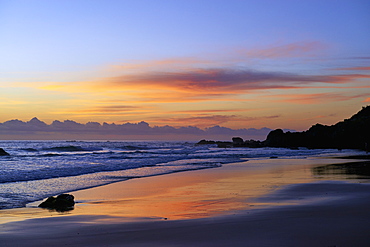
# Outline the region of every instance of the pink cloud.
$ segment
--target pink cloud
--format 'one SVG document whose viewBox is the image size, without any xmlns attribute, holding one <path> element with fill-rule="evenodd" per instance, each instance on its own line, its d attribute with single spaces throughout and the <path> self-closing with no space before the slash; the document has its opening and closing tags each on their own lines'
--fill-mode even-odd
<svg viewBox="0 0 370 247">
<path fill-rule="evenodd" d="M 345 83 L 357 78 L 367 78 L 370 76 L 357 74 L 353 75 L 331 75 L 327 76 L 317 75 L 302 75 L 290 73 L 274 72 L 266 72 L 244 69 L 213 68 L 215 69 L 199 69 L 177 72 L 165 72 L 147 73 L 110 78 L 108 81 L 114 86 L 119 87 L 130 87 L 144 89 L 147 87 L 154 89 L 169 89 L 183 91 L 189 91 L 193 93 L 200 91 L 207 93 L 221 91 L 226 93 L 231 92 L 235 93 L 239 90 L 274 89 L 294 88 L 303 87 L 306 85 L 318 82 L 325 83 Z"/>
</svg>

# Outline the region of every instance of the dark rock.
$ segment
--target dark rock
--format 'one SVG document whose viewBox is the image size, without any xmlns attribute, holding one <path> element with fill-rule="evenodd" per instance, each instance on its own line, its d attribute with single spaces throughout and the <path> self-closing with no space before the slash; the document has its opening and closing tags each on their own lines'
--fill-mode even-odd
<svg viewBox="0 0 370 247">
<path fill-rule="evenodd" d="M 55 203 L 56 198 L 51 196 L 51 197 L 48 198 L 37 207 L 46 208 L 52 209 L 53 207 L 54 209 Z"/>
<path fill-rule="evenodd" d="M 232 138 L 232 142 L 210 141 L 202 140 L 197 144 L 217 144 L 219 148 L 238 147 L 258 148 L 261 147 L 281 147 L 296 150 L 300 147 L 305 147 L 311 149 L 319 148 L 324 149 L 328 148 L 341 150 L 344 149 L 360 149 L 369 152 L 370 150 L 370 106 L 367 106 L 350 118 L 330 126 L 319 124 L 314 125 L 306 131 L 300 132 L 285 132 L 281 129 L 277 129 L 270 132 L 264 142 L 252 140 L 243 141 L 243 139 L 239 137 Z"/>
<path fill-rule="evenodd" d="M 233 143 L 231 142 L 218 141 L 206 140 L 202 140 L 198 142 L 197 145 L 217 145 L 217 147 L 222 148 L 226 148 L 233 147 Z"/>
<path fill-rule="evenodd" d="M 0 148 L 0 156 L 8 156 L 11 155 L 4 150 L 5 149 Z"/>
<path fill-rule="evenodd" d="M 299 147 L 316 148 L 329 148 L 341 150 L 344 149 L 360 149 L 369 152 L 370 140 L 370 105 L 362 108 L 363 109 L 350 118 L 330 126 L 319 124 L 314 125 L 306 131 L 293 133 L 289 132 L 284 133 L 280 128 L 269 133 L 266 140 L 262 144 L 263 146 L 274 147 L 282 147 L 295 149 Z"/>
<path fill-rule="evenodd" d="M 222 148 L 230 148 L 234 146 L 232 142 L 223 142 L 217 141 L 219 142 L 215 142 L 217 143 L 217 147 Z"/>
<path fill-rule="evenodd" d="M 74 207 L 75 202 L 74 201 L 74 196 L 69 194 L 61 194 L 56 197 L 50 197 L 39 205 L 38 207 L 45 208 L 58 211 L 58 212 L 62 212 L 72 210 Z"/>
<path fill-rule="evenodd" d="M 243 144 L 244 147 L 253 148 L 258 148 L 263 147 L 262 143 L 263 142 L 254 140 L 250 139 L 252 140 L 246 140 Z"/>
<path fill-rule="evenodd" d="M 278 129 L 271 131 L 268 135 L 265 141 L 265 144 L 271 147 L 276 147 L 284 145 L 284 133 L 282 129 Z"/>
<path fill-rule="evenodd" d="M 212 144 L 216 144 L 216 142 L 214 141 L 208 140 L 204 140 L 204 139 L 200 141 L 196 144 L 199 145 L 205 145 Z"/>
<path fill-rule="evenodd" d="M 202 140 L 197 143 L 197 145 L 215 144 L 220 148 L 226 148 L 239 147 L 258 148 L 263 147 L 262 141 L 250 140 L 243 141 L 243 139 L 239 137 L 233 137 L 232 140 L 232 142 L 224 141 L 218 141 Z"/>
<path fill-rule="evenodd" d="M 233 137 L 232 140 L 233 144 L 243 144 L 244 142 L 242 138 L 238 137 Z"/>
</svg>

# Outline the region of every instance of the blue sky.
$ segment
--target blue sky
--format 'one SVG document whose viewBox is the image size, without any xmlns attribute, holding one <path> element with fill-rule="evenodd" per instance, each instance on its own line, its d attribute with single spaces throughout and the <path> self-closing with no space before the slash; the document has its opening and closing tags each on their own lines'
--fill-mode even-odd
<svg viewBox="0 0 370 247">
<path fill-rule="evenodd" d="M 249 127 L 276 127 L 304 129 L 319 121 L 329 124 L 348 116 L 370 102 L 369 87 L 370 35 L 370 1 L 359 0 L 349 1 L 297 1 L 289 0 L 261 1 L 215 0 L 99 1 L 95 0 L 59 1 L 0 1 L 0 121 L 18 118 L 26 121 L 35 116 L 48 123 L 56 119 L 72 119 L 81 122 L 95 121 L 102 122 L 136 122 L 145 121 L 155 125 L 196 125 L 200 127 L 208 127 L 218 124 L 232 128 Z M 243 80 L 238 80 L 238 88 L 229 79 L 230 72 L 244 78 L 249 87 L 241 86 Z M 259 74 L 258 80 L 251 82 L 250 78 Z M 268 122 L 263 119 L 277 115 Z M 209 91 L 204 95 L 198 90 Z M 270 78 L 261 79 L 262 74 Z M 209 81 L 219 82 L 216 86 Z M 154 93 L 163 99 L 153 97 Z"/>
<path fill-rule="evenodd" d="M 343 56 L 360 56 L 369 52 L 370 28 L 369 1 L 222 1 L 216 0 L 191 1 L 93 1 L 39 1 L 1 1 L 1 43 L 3 57 L 1 67 L 5 70 L 20 70 L 42 71 L 46 69 L 55 70 L 73 70 L 138 59 L 147 60 L 174 57 L 200 56 L 209 53 L 216 53 L 221 50 L 267 46 L 277 43 L 290 43 L 305 40 L 316 40 L 336 46 Z"/>
</svg>

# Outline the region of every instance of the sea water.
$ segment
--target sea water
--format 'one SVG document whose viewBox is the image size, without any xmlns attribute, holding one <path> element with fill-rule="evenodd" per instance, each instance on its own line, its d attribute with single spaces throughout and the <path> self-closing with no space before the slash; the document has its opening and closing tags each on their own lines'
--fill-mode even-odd
<svg viewBox="0 0 370 247">
<path fill-rule="evenodd" d="M 61 193 L 98 186 L 124 180 L 190 170 L 219 167 L 224 164 L 248 160 L 252 158 L 267 159 L 272 157 L 287 158 L 303 158 L 311 156 L 338 155 L 338 150 L 327 150 L 317 149 L 313 150 L 303 149 L 293 150 L 281 148 L 219 148 L 215 145 L 196 145 L 196 143 L 182 142 L 158 142 L 152 141 L 148 142 L 98 141 L 0 141 L 0 147 L 10 154 L 10 156 L 0 156 L 0 209 L 23 207 L 28 203 Z"/>
</svg>

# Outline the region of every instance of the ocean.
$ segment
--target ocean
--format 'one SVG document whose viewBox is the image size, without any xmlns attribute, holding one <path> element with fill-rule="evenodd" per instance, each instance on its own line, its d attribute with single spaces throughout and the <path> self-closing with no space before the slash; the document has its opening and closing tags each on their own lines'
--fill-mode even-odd
<svg viewBox="0 0 370 247">
<path fill-rule="evenodd" d="M 305 158 L 315 156 L 332 156 L 357 153 L 353 150 L 345 150 L 341 151 L 328 149 L 302 149 L 294 150 L 282 148 L 219 148 L 215 145 L 196 145 L 196 143 L 182 142 L 132 141 L 0 141 L 0 147 L 10 154 L 10 156 L 0 156 L 0 209 L 5 209 L 23 207 L 28 203 L 36 201 L 62 193 L 98 186 L 124 180 L 190 170 L 219 167 L 224 164 L 245 161 L 249 159 L 292 158 Z"/>
</svg>

